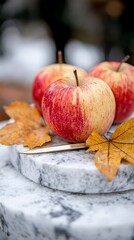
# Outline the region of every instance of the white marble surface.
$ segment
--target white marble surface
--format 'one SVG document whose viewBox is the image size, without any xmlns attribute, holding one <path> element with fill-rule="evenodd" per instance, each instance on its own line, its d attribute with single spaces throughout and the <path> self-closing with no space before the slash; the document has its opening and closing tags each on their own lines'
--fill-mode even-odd
<svg viewBox="0 0 134 240">
<path fill-rule="evenodd" d="M 9 157 L 11 156 L 10 148 L 0 145 L 0 240 L 98 240 L 134 240 L 134 190 L 117 193 L 97 194 L 74 194 L 53 190 L 39 185 L 29 180 L 16 171 L 9 161 Z"/>
<path fill-rule="evenodd" d="M 22 152 L 27 149 L 22 146 L 12 146 L 11 149 L 11 161 L 14 167 L 23 175 L 29 179 L 43 186 L 58 190 L 75 193 L 101 193 L 116 192 L 134 189 L 134 165 L 130 164 L 121 164 L 117 176 L 110 183 L 103 174 L 99 172 L 94 163 L 93 159 L 94 153 L 88 153 L 84 150 L 63 151 L 63 152 L 50 153 L 30 155 L 21 154 L 18 152 Z M 66 144 L 58 137 L 56 136 L 51 139 L 54 141 L 46 146 L 52 145 L 59 144 Z"/>
<path fill-rule="evenodd" d="M 54 190 L 40 186 L 27 179 L 14 169 L 12 165 L 8 161 L 9 154 L 8 152 L 8 148 L 1 146 L 0 151 L 0 160 L 1 164 L 0 169 L 0 236 L 5 237 L 2 232 L 4 232 L 8 240 L 98 240 L 130 240 L 134 239 L 134 191 L 129 191 L 120 193 L 108 194 L 72 194 Z"/>
</svg>

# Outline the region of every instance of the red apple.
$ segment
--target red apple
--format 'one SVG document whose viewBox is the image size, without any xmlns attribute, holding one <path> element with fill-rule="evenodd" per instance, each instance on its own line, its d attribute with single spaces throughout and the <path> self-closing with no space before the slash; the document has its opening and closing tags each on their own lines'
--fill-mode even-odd
<svg viewBox="0 0 134 240">
<path fill-rule="evenodd" d="M 115 113 L 115 99 L 113 94 L 110 88 L 107 84 L 100 80 L 92 77 L 79 77 L 78 83 L 76 85 L 76 80 L 74 76 L 73 78 L 64 78 L 60 79 L 49 85 L 44 94 L 42 101 L 42 111 L 44 119 L 48 127 L 56 134 L 63 139 L 70 142 L 84 142 L 89 136 L 93 130 L 97 130 L 101 134 L 105 134 L 112 124 Z"/>
<path fill-rule="evenodd" d="M 32 88 L 32 92 L 33 100 L 39 111 L 41 114 L 41 104 L 43 95 L 46 88 L 53 82 L 62 77 L 68 77 L 73 76 L 73 70 L 76 69 L 77 69 L 78 73 L 80 76 L 84 76 L 87 74 L 84 70 L 72 65 L 66 64 L 61 63 L 63 64 L 57 63 L 59 64 L 55 64 L 49 65 L 45 67 L 41 70 L 37 74 L 33 82 Z"/>
<path fill-rule="evenodd" d="M 110 87 L 115 97 L 116 105 L 116 112 L 115 116 L 114 123 L 120 123 L 129 117 L 134 111 L 134 67 L 128 63 L 124 63 L 120 64 L 119 62 L 111 62 L 105 61 L 107 62 L 102 62 L 98 64 L 91 69 L 88 74 L 90 76 L 99 78 L 107 83 Z"/>
</svg>

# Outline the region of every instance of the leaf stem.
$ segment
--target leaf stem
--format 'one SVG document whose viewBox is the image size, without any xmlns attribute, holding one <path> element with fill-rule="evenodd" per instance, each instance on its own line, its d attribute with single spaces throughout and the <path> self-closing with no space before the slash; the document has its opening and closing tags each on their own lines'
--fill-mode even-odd
<svg viewBox="0 0 134 240">
<path fill-rule="evenodd" d="M 128 55 L 126 55 L 121 61 L 118 66 L 116 70 L 118 72 L 119 71 L 121 66 L 123 62 L 127 62 L 127 60 L 131 57 Z"/>
</svg>

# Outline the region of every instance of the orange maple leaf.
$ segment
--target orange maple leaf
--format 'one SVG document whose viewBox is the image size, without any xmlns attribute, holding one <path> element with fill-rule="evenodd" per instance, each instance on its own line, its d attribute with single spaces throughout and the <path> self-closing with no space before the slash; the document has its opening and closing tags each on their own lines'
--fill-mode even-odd
<svg viewBox="0 0 134 240">
<path fill-rule="evenodd" d="M 95 151 L 98 151 L 97 152 L 94 157 L 95 164 L 99 171 L 106 175 L 107 178 L 110 182 L 117 173 L 121 162 L 123 159 L 132 164 L 134 164 L 134 118 L 131 119 L 119 125 L 115 131 L 112 135 L 110 139 L 107 139 L 107 138 L 100 135 L 95 131 L 93 131 L 91 135 L 89 137 L 86 142 L 86 145 L 90 148 L 86 151 L 88 152 Z"/>
<path fill-rule="evenodd" d="M 51 138 L 48 132 L 48 131 L 47 127 L 43 126 L 40 115 L 39 114 L 35 106 L 28 105 L 26 102 L 21 102 L 17 101 L 12 103 L 8 106 L 4 107 L 5 111 L 8 115 L 8 116 L 14 120 L 14 122 L 8 124 L 4 127 L 0 129 L 0 144 L 7 145 L 20 144 L 24 144 L 22 145 L 27 146 L 31 149 L 38 146 L 41 146 L 47 142 L 51 141 Z"/>
</svg>

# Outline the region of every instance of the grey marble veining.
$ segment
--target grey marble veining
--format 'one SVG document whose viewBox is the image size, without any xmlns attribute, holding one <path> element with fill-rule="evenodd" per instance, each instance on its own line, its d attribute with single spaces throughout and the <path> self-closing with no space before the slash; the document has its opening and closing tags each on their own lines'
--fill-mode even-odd
<svg viewBox="0 0 134 240">
<path fill-rule="evenodd" d="M 134 237 L 134 191 L 129 191 L 120 193 L 98 194 L 74 194 L 57 191 L 41 186 L 30 181 L 21 175 L 13 168 L 9 162 L 5 162 L 5 167 L 3 164 L 0 170 L 0 232 L 4 232 L 8 237 L 9 240 L 98 240 L 132 240 Z"/>
<path fill-rule="evenodd" d="M 88 153 L 84 150 L 62 151 L 64 152 L 48 153 L 31 155 L 19 154 L 26 150 L 23 146 L 19 146 L 12 146 L 10 150 L 11 152 L 11 157 L 10 159 L 14 167 L 23 175 L 34 182 L 47 187 L 58 190 L 61 190 L 74 193 L 101 193 L 116 192 L 134 189 L 134 165 L 130 164 L 121 164 L 117 175 L 110 183 L 103 174 L 99 172 L 94 164 L 93 159 L 94 153 Z M 55 136 L 51 139 L 54 141 L 46 146 L 52 145 L 59 144 L 66 144 L 59 137 Z"/>
<path fill-rule="evenodd" d="M 9 156 L 11 156 L 11 149 L 0 145 L 0 240 L 134 240 L 134 190 L 117 193 L 97 194 L 74 194 L 53 190 L 35 183 L 24 177 L 13 167 L 9 161 Z M 18 165 L 15 158 L 14 163 L 21 168 L 21 161 Z M 42 181 L 42 179 L 39 175 L 40 181 Z"/>
</svg>

